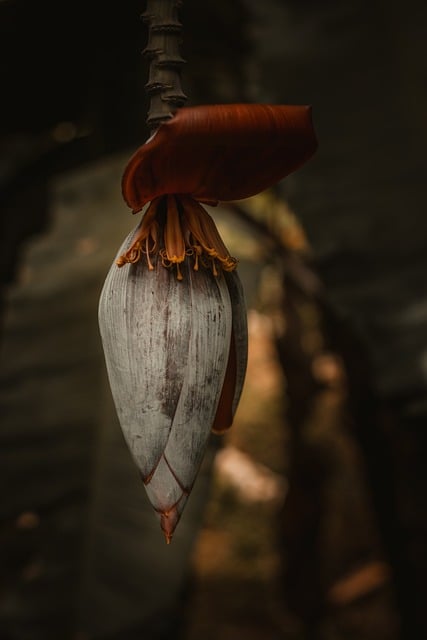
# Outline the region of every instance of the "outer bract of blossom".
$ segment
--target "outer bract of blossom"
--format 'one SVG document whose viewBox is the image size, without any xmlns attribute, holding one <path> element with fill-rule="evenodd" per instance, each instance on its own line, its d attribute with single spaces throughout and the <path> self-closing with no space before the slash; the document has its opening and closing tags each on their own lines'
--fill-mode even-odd
<svg viewBox="0 0 427 640">
<path fill-rule="evenodd" d="M 161 125 L 153 137 L 138 149 L 131 158 L 123 174 L 122 187 L 124 199 L 134 212 L 141 210 L 144 204 L 163 194 L 187 194 L 200 202 L 213 203 L 241 199 L 254 195 L 271 186 L 306 162 L 315 152 L 317 145 L 309 106 L 242 104 L 200 106 L 180 109 L 173 118 Z"/>
<path fill-rule="evenodd" d="M 241 393 L 246 366 L 247 341 L 246 314 L 240 282 L 236 273 L 221 273 L 215 276 L 210 269 L 203 267 L 196 271 L 189 261 L 182 263 L 182 280 L 178 280 L 174 271 L 157 260 L 152 271 L 143 260 L 118 268 L 114 262 L 107 277 L 101 296 L 99 308 L 99 321 L 110 383 L 118 415 L 127 443 L 139 469 L 150 500 L 160 519 L 161 526 L 169 542 L 184 507 L 198 471 L 212 426 L 220 432 L 230 425 Z M 119 256 L 132 244 L 137 228 L 127 239 L 119 252 Z M 230 360 L 235 360 L 230 369 Z"/>
</svg>

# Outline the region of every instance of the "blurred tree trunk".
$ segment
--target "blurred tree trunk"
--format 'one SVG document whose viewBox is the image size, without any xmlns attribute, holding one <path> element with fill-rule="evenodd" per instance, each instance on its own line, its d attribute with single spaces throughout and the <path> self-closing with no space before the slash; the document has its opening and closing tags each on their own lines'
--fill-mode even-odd
<svg viewBox="0 0 427 640">
<path fill-rule="evenodd" d="M 393 568 L 395 587 L 402 620 L 402 638 L 427 638 L 425 575 L 427 571 L 427 512 L 425 505 L 427 474 L 423 460 L 426 454 L 427 386 L 426 345 L 427 297 L 426 276 L 425 157 L 427 94 L 426 78 L 427 42 L 427 8 L 423 2 L 396 3 L 331 0 L 325 3 L 269 0 L 261 5 L 250 3 L 257 16 L 259 74 L 265 94 L 274 102 L 313 104 L 320 149 L 315 159 L 286 183 L 286 194 L 303 222 L 314 252 L 315 266 L 327 290 L 326 330 L 346 362 L 354 432 L 363 451 L 383 542 Z"/>
</svg>

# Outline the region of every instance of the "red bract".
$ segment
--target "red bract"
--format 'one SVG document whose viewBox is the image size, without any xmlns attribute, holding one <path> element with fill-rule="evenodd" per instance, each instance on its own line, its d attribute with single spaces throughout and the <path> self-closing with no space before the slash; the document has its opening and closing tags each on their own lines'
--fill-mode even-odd
<svg viewBox="0 0 427 640">
<path fill-rule="evenodd" d="M 299 167 L 311 157 L 317 146 L 311 118 L 311 108 L 307 106 L 278 106 L 251 104 L 232 104 L 228 105 L 200 106 L 180 109 L 173 118 L 162 124 L 153 136 L 137 150 L 130 160 L 123 175 L 122 188 L 125 201 L 135 213 L 141 210 L 146 203 L 159 196 L 170 194 L 187 194 L 199 202 L 214 203 L 250 197 L 271 186 Z"/>
</svg>

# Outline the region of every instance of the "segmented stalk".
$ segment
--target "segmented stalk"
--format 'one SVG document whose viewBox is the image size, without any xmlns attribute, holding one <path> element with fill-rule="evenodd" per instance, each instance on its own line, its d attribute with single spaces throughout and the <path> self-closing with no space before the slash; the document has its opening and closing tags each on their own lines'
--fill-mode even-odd
<svg viewBox="0 0 427 640">
<path fill-rule="evenodd" d="M 161 123 L 171 118 L 187 99 L 181 87 L 181 68 L 184 62 L 180 54 L 180 47 L 182 26 L 178 18 L 178 10 L 182 3 L 178 0 L 147 0 L 146 10 L 142 17 L 149 26 L 148 43 L 143 53 L 150 59 L 149 77 L 146 88 L 150 101 L 147 124 L 152 134 Z"/>
</svg>

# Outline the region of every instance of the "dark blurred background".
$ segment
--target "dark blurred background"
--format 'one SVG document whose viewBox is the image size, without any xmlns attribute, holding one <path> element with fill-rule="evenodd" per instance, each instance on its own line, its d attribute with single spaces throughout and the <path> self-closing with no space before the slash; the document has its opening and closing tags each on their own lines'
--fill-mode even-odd
<svg viewBox="0 0 427 640">
<path fill-rule="evenodd" d="M 1 314 L 0 407 L 0 640 L 146 640 L 170 638 L 244 640 L 414 640 L 427 638 L 427 512 L 426 508 L 427 330 L 427 222 L 425 211 L 427 112 L 427 9 L 424 2 L 273 0 L 185 0 L 182 7 L 184 68 L 183 85 L 191 104 L 237 102 L 311 104 L 320 147 L 313 161 L 270 192 L 214 212 L 221 230 L 240 263 L 249 305 L 250 355 L 247 387 L 231 435 L 213 441 L 172 545 L 167 548 L 122 439 L 110 397 L 97 328 L 97 303 L 103 279 L 125 234 L 135 224 L 120 198 L 120 175 L 130 153 L 145 140 L 147 62 L 140 56 L 148 35 L 141 19 L 145 1 L 76 1 L 70 6 L 47 0 L 0 0 L 0 106 Z"/>
</svg>

